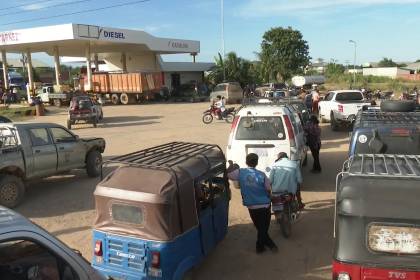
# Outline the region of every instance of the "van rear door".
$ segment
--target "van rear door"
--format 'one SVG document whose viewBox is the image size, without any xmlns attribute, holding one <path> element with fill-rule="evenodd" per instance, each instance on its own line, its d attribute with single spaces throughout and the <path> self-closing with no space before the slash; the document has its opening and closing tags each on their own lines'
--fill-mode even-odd
<svg viewBox="0 0 420 280">
<path fill-rule="evenodd" d="M 242 167 L 246 167 L 245 160 L 246 155 L 250 153 L 256 153 L 259 157 L 258 169 L 264 171 L 268 175 L 270 168 L 277 158 L 277 154 L 282 151 L 290 155 L 290 145 L 287 134 L 285 129 L 283 120 L 281 116 L 244 116 L 240 118 L 237 127 L 236 132 L 233 137 L 231 146 L 230 159 L 237 163 Z"/>
</svg>

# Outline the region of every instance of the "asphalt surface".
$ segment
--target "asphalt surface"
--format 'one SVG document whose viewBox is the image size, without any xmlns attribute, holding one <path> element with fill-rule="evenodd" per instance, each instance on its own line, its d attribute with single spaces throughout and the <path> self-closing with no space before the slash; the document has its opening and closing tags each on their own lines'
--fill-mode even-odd
<svg viewBox="0 0 420 280">
<path fill-rule="evenodd" d="M 323 144 L 320 156 L 323 169 L 322 174 L 313 174 L 309 172 L 313 159 L 309 156 L 308 166 L 303 169 L 303 198 L 307 208 L 292 229 L 292 235 L 288 240 L 282 237 L 279 226 L 272 220 L 270 234 L 279 247 L 279 253 L 266 252 L 260 255 L 255 254 L 256 231 L 253 226 L 246 208 L 242 205 L 239 191 L 233 188 L 229 216 L 229 228 L 227 236 L 209 256 L 192 271 L 191 279 L 331 279 L 331 257 L 333 245 L 332 237 L 335 182 L 335 177 L 345 159 L 348 146 L 348 131 L 332 132 L 327 124 L 322 127 Z M 104 106 L 104 120 L 97 128 L 87 125 L 76 125 L 73 131 L 82 137 L 100 136 L 106 139 L 107 145 L 104 158 L 123 154 L 171 141 L 189 141 L 218 144 L 225 150 L 230 129 L 230 125 L 222 121 L 217 121 L 209 125 L 203 124 L 201 120 L 202 113 L 207 107 L 207 103 L 185 104 L 158 104 L 123 106 Z M 76 171 L 65 175 L 52 177 L 33 183 L 29 186 L 23 203 L 16 210 L 48 230 L 71 247 L 79 250 L 89 261 L 92 256 L 91 227 L 95 218 L 95 208 L 93 192 L 99 180 L 88 178 L 84 171 Z M 47 116 L 37 118 L 31 121 L 65 124 L 66 114 L 64 109 L 52 109 Z"/>
</svg>

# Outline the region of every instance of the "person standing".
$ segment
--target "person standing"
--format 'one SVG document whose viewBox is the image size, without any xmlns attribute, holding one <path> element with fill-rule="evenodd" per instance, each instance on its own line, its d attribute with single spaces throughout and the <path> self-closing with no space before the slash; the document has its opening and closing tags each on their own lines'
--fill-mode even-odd
<svg viewBox="0 0 420 280">
<path fill-rule="evenodd" d="M 311 91 L 312 97 L 312 113 L 314 114 L 318 114 L 318 105 L 320 98 L 320 97 L 319 93 L 317 89 L 317 85 L 315 84 L 313 84 L 312 87 L 312 93 Z"/>
<path fill-rule="evenodd" d="M 305 96 L 304 98 L 304 102 L 306 107 L 309 113 L 310 112 L 312 111 L 312 92 L 308 92 Z"/>
<path fill-rule="evenodd" d="M 247 168 L 239 168 L 239 166 L 233 165 L 232 161 L 229 161 L 229 166 L 227 170 L 229 179 L 235 181 L 239 181 L 239 186 L 243 201 L 243 205 L 247 207 L 253 223 L 257 230 L 256 253 L 258 254 L 264 252 L 267 246 L 272 252 L 277 252 L 278 248 L 269 235 L 268 232 L 271 220 L 271 184 L 265 173 L 256 169 L 258 162 L 258 155 L 254 153 L 250 153 L 246 157 Z"/>
<path fill-rule="evenodd" d="M 319 155 L 321 147 L 321 130 L 319 126 L 319 122 L 316 116 L 312 115 L 309 120 L 305 127 L 305 131 L 307 139 L 307 143 L 311 151 L 312 156 L 314 161 L 312 170 L 310 171 L 313 173 L 320 173 L 322 169 L 320 164 Z"/>
</svg>

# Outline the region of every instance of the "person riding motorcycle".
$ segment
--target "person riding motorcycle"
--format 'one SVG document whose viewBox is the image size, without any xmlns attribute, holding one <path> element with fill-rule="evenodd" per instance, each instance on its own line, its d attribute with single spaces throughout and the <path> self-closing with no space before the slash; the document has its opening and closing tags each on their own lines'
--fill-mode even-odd
<svg viewBox="0 0 420 280">
<path fill-rule="evenodd" d="M 296 161 L 290 160 L 285 152 L 281 152 L 278 154 L 278 158 L 273 165 L 270 172 L 269 177 L 270 181 L 272 184 L 272 193 L 290 193 L 296 196 L 299 204 L 299 208 L 302 209 L 304 208 L 304 204 L 301 197 L 300 187 L 303 181 L 303 180 L 299 164 L 300 163 Z"/>
<path fill-rule="evenodd" d="M 225 104 L 225 97 L 219 95 L 217 96 L 217 100 L 214 104 L 214 105 L 217 109 L 217 114 L 219 119 L 221 119 L 223 118 L 225 114 L 223 113 L 226 111 Z"/>
</svg>

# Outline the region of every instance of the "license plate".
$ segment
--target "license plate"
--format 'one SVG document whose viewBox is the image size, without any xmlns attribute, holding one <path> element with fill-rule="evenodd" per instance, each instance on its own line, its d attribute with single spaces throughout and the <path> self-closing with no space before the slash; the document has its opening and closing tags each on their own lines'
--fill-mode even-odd
<svg viewBox="0 0 420 280">
<path fill-rule="evenodd" d="M 248 153 L 254 153 L 258 155 L 260 157 L 268 157 L 268 149 L 266 148 L 248 148 Z"/>
<path fill-rule="evenodd" d="M 161 269 L 153 268 L 149 268 L 149 275 L 153 277 L 162 277 L 162 271 Z"/>
</svg>

